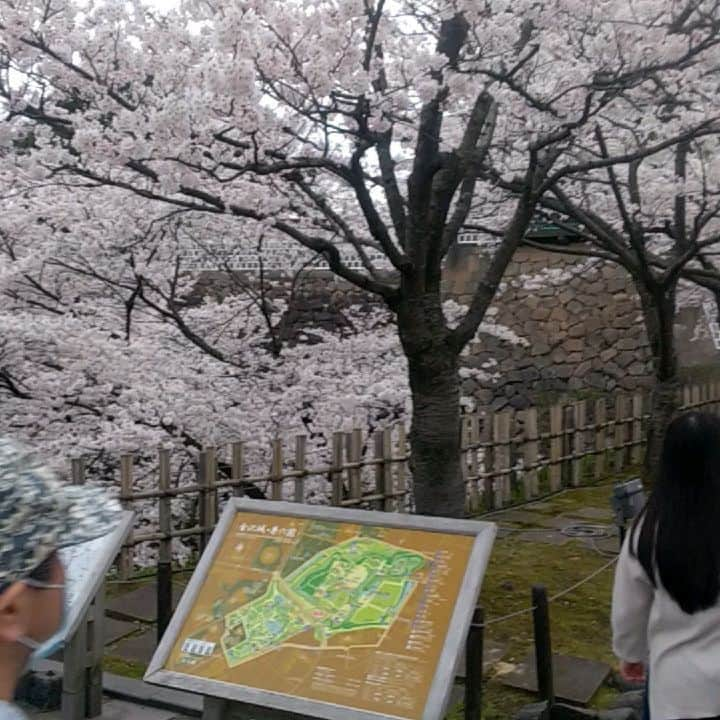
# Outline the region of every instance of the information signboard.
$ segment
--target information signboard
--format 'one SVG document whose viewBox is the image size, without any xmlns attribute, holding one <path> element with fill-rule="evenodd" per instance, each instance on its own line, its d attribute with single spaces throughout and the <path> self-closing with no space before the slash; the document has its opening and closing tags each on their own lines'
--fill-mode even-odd
<svg viewBox="0 0 720 720">
<path fill-rule="evenodd" d="M 104 578 L 130 532 L 133 520 L 133 512 L 123 511 L 120 522 L 114 531 L 98 539 L 63 549 L 58 552 L 65 568 L 65 593 L 66 611 L 65 620 L 59 631 L 42 646 L 38 653 L 39 657 L 48 657 L 60 650 L 73 635 L 86 614 L 93 599 L 101 588 Z"/>
<path fill-rule="evenodd" d="M 495 525 L 488 523 L 242 499 L 231 499 L 149 667 L 145 680 L 207 695 L 328 719 L 396 717 L 412 720 L 438 719 L 445 709 L 495 535 Z"/>
</svg>

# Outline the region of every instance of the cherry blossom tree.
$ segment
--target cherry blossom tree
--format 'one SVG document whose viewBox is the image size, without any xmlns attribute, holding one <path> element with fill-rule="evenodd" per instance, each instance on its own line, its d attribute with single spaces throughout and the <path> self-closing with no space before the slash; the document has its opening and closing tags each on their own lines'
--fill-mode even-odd
<svg viewBox="0 0 720 720">
<path fill-rule="evenodd" d="M 376 423 L 381 416 L 404 417 L 407 392 L 405 363 L 390 316 L 380 308 L 360 313 L 348 310 L 348 323 L 336 333 L 313 327 L 278 350 L 271 331 L 281 329 L 288 298 L 279 293 L 270 301 L 245 292 L 243 286 L 223 299 L 191 297 L 197 278 L 180 266 L 172 220 L 161 223 L 154 217 L 144 224 L 138 206 L 131 223 L 111 225 L 105 202 L 116 208 L 115 191 L 93 192 L 93 216 L 77 198 L 65 198 L 62 218 L 48 214 L 64 192 L 57 189 L 19 198 L 10 209 L 7 197 L 0 226 L 1 288 L 2 293 L 0 371 L 4 426 L 41 445 L 50 454 L 107 450 L 116 453 L 172 441 L 192 448 L 247 437 L 263 448 L 275 436 L 305 432 L 322 438 L 323 432 Z"/>
<path fill-rule="evenodd" d="M 710 135 L 683 142 L 620 168 L 611 167 L 561 179 L 543 199 L 541 204 L 549 210 L 561 213 L 573 233 L 587 244 L 583 246 L 553 248 L 561 252 L 597 257 L 620 265 L 629 273 L 637 290 L 651 351 L 651 362 L 655 380 L 650 403 L 645 471 L 650 480 L 659 464 L 662 441 L 667 426 L 679 407 L 680 377 L 674 330 L 678 304 L 681 298 L 699 294 L 698 285 L 717 293 L 720 288 L 720 276 L 711 257 L 720 248 L 720 135 Z M 596 129 L 597 152 L 601 157 L 610 154 L 602 130 Z M 672 122 L 674 100 L 667 105 L 666 121 Z M 648 141 L 638 133 L 638 146 Z"/>
<path fill-rule="evenodd" d="M 5 69 L 0 89 L 7 103 L 4 142 L 23 150 L 24 170 L 38 181 L 72 175 L 91 186 L 111 186 L 175 210 L 235 220 L 234 236 L 272 231 L 323 255 L 333 273 L 381 297 L 393 315 L 406 361 L 413 410 L 411 464 L 418 512 L 458 516 L 464 512 L 465 491 L 460 472 L 460 353 L 477 332 L 514 250 L 522 239 L 540 198 L 565 177 L 636 160 L 708 130 L 717 120 L 717 89 L 704 70 L 717 52 L 719 8 L 714 0 L 604 0 L 597 3 L 452 0 L 188 0 L 166 16 L 151 12 L 137 0 L 121 3 L 63 0 L 1 0 L 0 5 L 0 57 Z M 441 287 L 443 260 L 470 214 L 490 219 L 500 236 L 489 242 L 490 259 L 468 310 L 457 323 L 450 323 L 442 310 Z M 659 114 L 658 86 L 680 98 L 689 93 L 705 102 L 685 107 L 670 124 Z M 370 251 L 382 254 L 394 271 L 387 276 L 370 260 Z M 593 146 L 598 127 L 610 151 L 599 156 Z M 344 262 L 340 247 L 352 248 L 361 269 Z M 648 141 L 639 149 L 634 139 L 640 126 Z M 502 183 L 518 179 L 521 190 L 510 192 Z"/>
<path fill-rule="evenodd" d="M 201 296 L 197 288 L 197 273 L 186 267 L 182 233 L 195 233 L 190 215 L 152 217 L 146 200 L 125 197 L 123 222 L 113 221 L 110 211 L 120 200 L 116 188 L 100 188 L 80 194 L 72 183 L 32 188 L 21 174 L 6 180 L 0 232 L 0 417 L 3 427 L 41 449 L 64 472 L 70 456 L 83 454 L 95 480 L 114 482 L 120 454 L 131 451 L 137 456 L 139 487 L 153 483 L 154 449 L 157 445 L 175 448 L 176 483 L 192 482 L 197 450 L 243 439 L 248 467 L 267 473 L 271 440 L 306 434 L 309 466 L 327 466 L 330 461 L 330 441 L 334 431 L 360 428 L 366 438 L 377 426 L 406 421 L 410 412 L 406 362 L 391 315 L 381 305 L 343 310 L 335 332 L 316 327 L 289 328 L 285 309 L 293 304 L 293 287 L 263 289 L 229 273 L 234 282 L 222 298 L 210 291 Z M 325 502 L 329 491 L 324 478 L 306 482 L 307 500 Z M 482 332 L 507 337 L 509 330 L 495 323 L 483 323 Z M 467 308 L 448 302 L 447 313 L 454 322 Z M 463 374 L 486 377 L 482 371 L 467 367 Z M 151 517 L 156 510 L 149 504 L 143 511 Z"/>
</svg>

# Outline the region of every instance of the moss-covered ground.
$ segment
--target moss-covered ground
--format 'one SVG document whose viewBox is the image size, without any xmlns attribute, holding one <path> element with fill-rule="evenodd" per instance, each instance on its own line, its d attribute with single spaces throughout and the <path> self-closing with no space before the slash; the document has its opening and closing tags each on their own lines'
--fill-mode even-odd
<svg viewBox="0 0 720 720">
<path fill-rule="evenodd" d="M 527 613 L 496 624 L 491 623 L 494 619 L 531 606 L 531 587 L 536 584 L 544 584 L 550 596 L 570 587 L 608 563 L 612 556 L 607 547 L 599 551 L 577 540 L 571 540 L 561 546 L 519 539 L 519 532 L 497 539 L 483 585 L 481 600 L 488 623 L 485 637 L 508 648 L 500 662 L 485 680 L 483 691 L 483 717 L 489 720 L 510 718 L 522 705 L 537 700 L 532 694 L 506 687 L 500 681 L 501 673 L 526 657 L 533 650 L 532 617 Z M 613 572 L 612 566 L 591 580 L 550 605 L 553 652 L 606 662 L 615 665 L 611 649 L 610 624 L 610 606 Z M 579 510 L 593 508 L 607 512 L 607 519 L 582 518 L 582 522 L 594 524 L 612 524 L 609 508 L 612 485 L 606 483 L 597 486 L 570 490 L 535 505 L 525 506 L 522 511 L 538 516 L 538 527 L 544 517 L 562 516 L 572 519 Z M 612 688 L 603 686 L 592 700 L 594 707 L 605 707 L 616 693 Z M 503 527 L 528 528 L 531 522 L 507 522 L 503 512 L 490 518 Z M 449 717 L 456 720 L 462 719 L 462 705 L 452 709 Z"/>
</svg>

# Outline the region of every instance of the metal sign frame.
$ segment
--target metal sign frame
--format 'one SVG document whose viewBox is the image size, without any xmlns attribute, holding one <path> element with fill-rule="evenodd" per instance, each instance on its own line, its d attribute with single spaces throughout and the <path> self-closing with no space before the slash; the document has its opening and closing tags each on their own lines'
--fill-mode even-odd
<svg viewBox="0 0 720 720">
<path fill-rule="evenodd" d="M 102 551 L 93 557 L 90 576 L 83 586 L 83 590 L 78 599 L 68 608 L 68 622 L 40 648 L 52 648 L 48 654 L 53 654 L 66 646 L 86 617 L 91 604 L 103 585 L 106 575 L 132 528 L 134 516 L 133 511 L 123 511 L 119 522 L 116 528 L 105 536 Z"/>
<path fill-rule="evenodd" d="M 208 696 L 260 706 L 270 707 L 285 712 L 334 720 L 375 720 L 391 717 L 407 720 L 405 715 L 392 716 L 333 703 L 308 699 L 217 680 L 211 680 L 164 669 L 183 626 L 193 607 L 217 554 L 237 513 L 246 512 L 332 522 L 471 536 L 475 539 L 456 601 L 421 720 L 437 720 L 444 715 L 449 701 L 457 667 L 467 636 L 496 533 L 496 524 L 486 522 L 308 505 L 284 502 L 232 498 L 228 502 L 163 638 L 152 659 L 144 678 L 146 682 L 180 689 Z"/>
</svg>

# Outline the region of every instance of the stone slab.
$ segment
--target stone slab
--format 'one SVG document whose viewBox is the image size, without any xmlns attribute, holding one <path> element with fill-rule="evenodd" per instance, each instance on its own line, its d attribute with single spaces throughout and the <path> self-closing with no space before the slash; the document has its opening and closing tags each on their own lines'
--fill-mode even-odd
<svg viewBox="0 0 720 720">
<path fill-rule="evenodd" d="M 156 620 L 157 591 L 155 583 L 150 583 L 127 593 L 120 595 L 108 600 L 106 604 L 106 614 L 121 620 L 131 621 L 152 622 Z"/>
<path fill-rule="evenodd" d="M 156 583 L 150 583 L 130 592 L 119 595 L 109 600 L 106 604 L 106 614 L 116 619 L 125 621 L 150 623 L 156 621 L 157 613 L 157 596 Z M 176 608 L 187 584 L 187 580 L 179 579 L 172 582 L 173 608 Z"/>
<path fill-rule="evenodd" d="M 154 653 L 157 646 L 157 639 L 154 629 L 148 632 L 121 640 L 106 652 L 110 655 L 134 662 L 148 664 Z"/>
<path fill-rule="evenodd" d="M 179 715 L 173 711 L 154 708 L 115 699 L 104 699 L 102 715 L 96 720 L 190 720 L 189 716 Z M 24 707 L 25 711 L 29 718 L 40 720 L 63 720 L 61 711 L 48 712 L 43 713 Z"/>
<path fill-rule="evenodd" d="M 586 706 L 610 674 L 612 668 L 605 663 L 572 656 L 553 654 L 553 674 L 555 694 L 559 700 Z M 499 680 L 505 685 L 531 692 L 538 692 L 534 652 L 532 653 L 509 673 L 499 676 Z"/>
<path fill-rule="evenodd" d="M 105 641 L 105 645 L 110 645 L 138 631 L 140 626 L 136 623 L 106 617 L 104 625 Z"/>
<path fill-rule="evenodd" d="M 483 674 L 485 675 L 496 663 L 500 661 L 507 651 L 507 645 L 503 644 L 484 638 L 483 647 Z M 457 677 L 463 679 L 467 676 L 466 667 L 466 661 L 465 652 L 463 651 L 458 668 Z"/>
<path fill-rule="evenodd" d="M 105 637 L 104 646 L 112 645 L 136 632 L 140 629 L 147 628 L 147 625 L 143 625 L 139 623 L 121 620 L 105 616 Z M 63 659 L 63 651 L 60 650 L 48 659 L 62 663 Z"/>
</svg>

